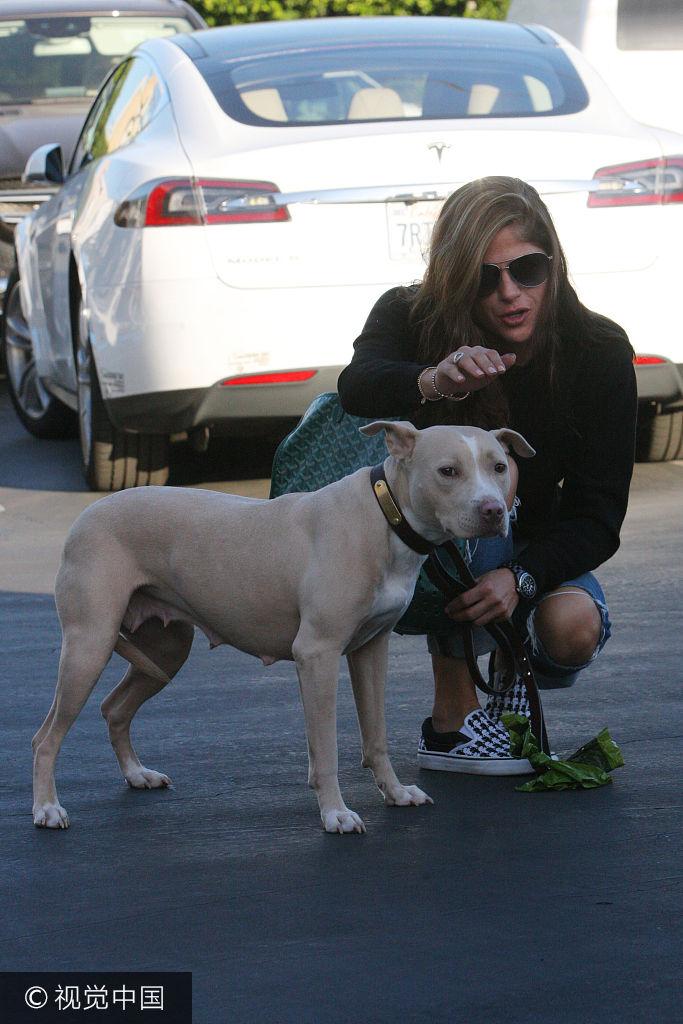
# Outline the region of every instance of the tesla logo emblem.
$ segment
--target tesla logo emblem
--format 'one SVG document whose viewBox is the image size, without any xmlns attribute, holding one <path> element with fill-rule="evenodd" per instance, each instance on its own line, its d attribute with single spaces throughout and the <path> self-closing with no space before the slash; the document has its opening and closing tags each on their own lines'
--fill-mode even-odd
<svg viewBox="0 0 683 1024">
<path fill-rule="evenodd" d="M 443 152 L 447 149 L 451 148 L 450 145 L 440 142 L 431 144 L 428 147 L 429 150 L 434 150 L 438 158 L 439 163 L 441 163 Z"/>
</svg>

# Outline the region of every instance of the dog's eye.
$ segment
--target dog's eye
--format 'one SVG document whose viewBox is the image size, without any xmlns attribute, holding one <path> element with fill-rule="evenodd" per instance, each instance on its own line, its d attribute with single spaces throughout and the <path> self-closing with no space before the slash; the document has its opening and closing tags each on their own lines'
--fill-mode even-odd
<svg viewBox="0 0 683 1024">
<path fill-rule="evenodd" d="M 496 473 L 502 473 L 506 472 L 508 467 L 505 463 L 500 462 L 496 464 L 494 468 Z"/>
<path fill-rule="evenodd" d="M 459 475 L 459 471 L 455 467 L 451 466 L 445 466 L 439 468 L 439 473 L 444 476 L 450 478 L 456 477 Z"/>
</svg>

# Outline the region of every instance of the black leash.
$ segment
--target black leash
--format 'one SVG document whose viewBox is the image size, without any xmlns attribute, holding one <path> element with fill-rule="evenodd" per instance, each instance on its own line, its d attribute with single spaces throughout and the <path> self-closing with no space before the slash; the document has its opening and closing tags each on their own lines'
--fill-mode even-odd
<svg viewBox="0 0 683 1024">
<path fill-rule="evenodd" d="M 462 623 L 465 656 L 471 678 L 477 687 L 493 696 L 507 693 L 518 678 L 525 687 L 530 706 L 530 718 L 532 731 L 544 753 L 550 754 L 550 747 L 538 688 L 532 666 L 524 644 L 516 628 L 509 618 L 496 623 L 491 623 L 484 627 L 494 640 L 502 653 L 506 665 L 501 686 L 497 689 L 490 686 L 480 672 L 474 650 L 473 627 L 467 623 Z M 447 572 L 434 552 L 430 553 L 425 566 L 426 573 L 431 582 L 443 595 L 446 603 L 470 589 L 477 583 L 459 549 L 450 541 L 442 546 L 453 562 L 458 574 L 457 578 Z"/>
<path fill-rule="evenodd" d="M 506 619 L 484 627 L 491 636 L 502 653 L 505 666 L 500 688 L 495 689 L 486 681 L 479 670 L 474 650 L 473 627 L 466 623 L 462 623 L 465 656 L 472 682 L 485 693 L 496 696 L 508 693 L 518 678 L 522 683 L 529 699 L 531 728 L 543 752 L 551 754 L 540 697 L 532 666 L 523 641 L 511 620 Z M 383 462 L 371 468 L 371 481 L 376 499 L 390 527 L 407 546 L 418 553 L 429 555 L 424 567 L 429 580 L 443 594 L 445 604 L 475 586 L 477 581 L 458 548 L 451 540 L 441 547 L 453 561 L 458 577 L 452 576 L 444 567 L 436 555 L 436 546 L 415 532 L 405 519 L 385 477 Z"/>
</svg>

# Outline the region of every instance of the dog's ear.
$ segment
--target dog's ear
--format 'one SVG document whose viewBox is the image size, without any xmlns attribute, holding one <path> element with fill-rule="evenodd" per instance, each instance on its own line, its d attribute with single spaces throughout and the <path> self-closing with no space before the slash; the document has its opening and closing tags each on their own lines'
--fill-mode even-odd
<svg viewBox="0 0 683 1024">
<path fill-rule="evenodd" d="M 394 422 L 385 420 L 379 420 L 359 428 L 360 432 L 368 436 L 376 435 L 382 428 L 386 433 L 386 443 L 389 453 L 397 458 L 409 458 L 413 452 L 418 431 L 409 421 Z"/>
<path fill-rule="evenodd" d="M 536 453 L 521 434 L 508 428 L 502 428 L 490 431 L 503 447 L 507 450 L 511 449 L 517 455 L 521 457 L 528 458 L 533 457 Z"/>
</svg>

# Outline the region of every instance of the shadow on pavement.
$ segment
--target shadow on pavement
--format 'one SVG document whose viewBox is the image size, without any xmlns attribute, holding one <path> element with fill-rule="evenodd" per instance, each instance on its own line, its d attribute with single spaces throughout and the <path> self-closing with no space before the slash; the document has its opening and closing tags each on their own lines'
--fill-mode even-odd
<svg viewBox="0 0 683 1024">
<path fill-rule="evenodd" d="M 205 453 L 196 452 L 186 443 L 173 445 L 169 484 L 177 486 L 191 486 L 200 483 L 222 482 L 228 480 L 253 480 L 270 478 L 274 453 L 283 435 L 248 438 L 212 438 Z"/>
<path fill-rule="evenodd" d="M 0 487 L 30 490 L 89 493 L 82 474 L 79 448 L 77 439 L 53 440 L 40 440 L 29 434 L 18 420 L 7 394 L 6 381 L 0 379 L 0 434 L 2 438 L 3 457 L 0 463 Z M 212 438 L 205 453 L 195 452 L 187 442 L 172 444 L 169 485 L 188 486 L 232 480 L 256 480 L 269 478 L 274 454 L 279 442 L 286 432 L 284 427 L 281 433 L 263 436 L 231 438 L 220 437 Z"/>
</svg>

